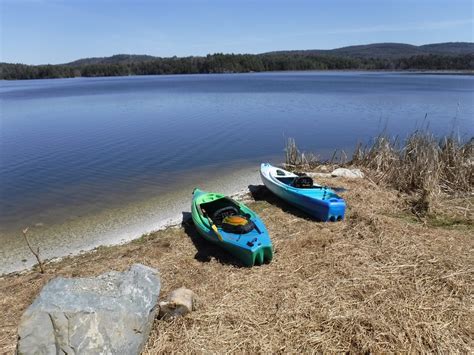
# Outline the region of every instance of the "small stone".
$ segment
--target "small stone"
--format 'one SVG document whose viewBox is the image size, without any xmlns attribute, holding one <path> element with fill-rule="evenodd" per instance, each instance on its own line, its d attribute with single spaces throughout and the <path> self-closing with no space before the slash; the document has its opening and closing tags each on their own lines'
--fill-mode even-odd
<svg viewBox="0 0 474 355">
<path fill-rule="evenodd" d="M 331 174 L 331 176 L 336 177 L 356 178 L 363 178 L 364 176 L 363 172 L 359 169 L 358 169 L 336 168 Z"/>
<path fill-rule="evenodd" d="M 182 316 L 196 309 L 196 296 L 193 291 L 183 287 L 173 290 L 167 300 L 159 303 L 160 309 L 159 314 L 161 318 L 165 319 L 177 317 Z"/>
<path fill-rule="evenodd" d="M 311 177 L 316 178 L 320 177 L 325 178 L 331 177 L 331 175 L 330 173 L 316 172 L 310 172 L 306 174 Z"/>
</svg>

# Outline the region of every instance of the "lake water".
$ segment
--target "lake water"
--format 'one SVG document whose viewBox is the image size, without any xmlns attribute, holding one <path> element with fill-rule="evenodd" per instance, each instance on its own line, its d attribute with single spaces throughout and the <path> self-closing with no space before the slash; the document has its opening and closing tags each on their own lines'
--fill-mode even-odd
<svg viewBox="0 0 474 355">
<path fill-rule="evenodd" d="M 402 136 L 428 123 L 432 131 L 441 135 L 454 129 L 466 139 L 474 135 L 474 76 L 394 73 L 335 72 L 287 72 L 248 74 L 157 76 L 39 80 L 0 83 L 0 272 L 7 272 L 30 265 L 32 260 L 20 237 L 21 227 L 32 226 L 31 239 L 41 246 L 46 257 L 60 256 L 101 244 L 128 240 L 172 220 L 179 219 L 180 212 L 189 208 L 192 187 L 197 185 L 230 193 L 258 182 L 258 163 L 264 160 L 282 161 L 285 137 L 294 137 L 302 149 L 326 155 L 334 149 L 352 150 L 357 141 L 368 141 L 385 127 L 390 134 Z"/>
</svg>

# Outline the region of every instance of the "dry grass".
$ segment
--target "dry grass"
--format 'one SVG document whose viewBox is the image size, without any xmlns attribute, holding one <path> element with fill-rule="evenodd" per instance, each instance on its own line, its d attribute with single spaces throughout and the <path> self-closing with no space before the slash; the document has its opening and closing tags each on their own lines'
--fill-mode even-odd
<svg viewBox="0 0 474 355">
<path fill-rule="evenodd" d="M 408 192 L 419 192 L 430 195 L 442 192 L 451 194 L 464 193 L 472 194 L 474 183 L 474 140 L 464 143 L 453 135 L 439 140 L 427 131 L 417 131 L 412 134 L 400 145 L 396 139 L 391 139 L 385 135 L 379 135 L 371 146 L 363 148 L 359 145 L 355 152 L 351 164 L 364 167 L 373 172 L 377 181 L 387 183 L 401 191 Z"/>
<path fill-rule="evenodd" d="M 411 134 L 405 141 L 401 142 L 396 138 L 391 138 L 383 133 L 376 137 L 373 143 L 364 147 L 360 143 L 356 148 L 349 162 L 344 152 L 335 151 L 330 160 L 321 161 L 317 155 L 301 152 L 298 148 L 294 139 L 289 138 L 286 143 L 286 167 L 292 170 L 311 169 L 325 167 L 328 172 L 337 167 L 352 167 L 363 168 L 373 181 L 383 186 L 389 186 L 403 192 L 412 194 L 411 204 L 412 210 L 420 219 L 433 212 L 433 207 L 439 198 L 444 199 L 447 195 L 459 197 L 470 197 L 474 192 L 474 137 L 470 141 L 464 142 L 453 134 L 438 140 L 429 130 L 419 130 Z"/>
<path fill-rule="evenodd" d="M 399 142 L 398 138 L 391 138 L 383 133 L 374 139 L 373 143 L 367 146 L 358 145 L 353 153 L 352 160 L 348 161 L 345 152 L 335 151 L 331 159 L 323 161 L 315 154 L 300 151 L 293 138 L 289 138 L 285 145 L 285 163 L 287 167 L 295 169 L 311 169 L 324 165 L 331 167 L 340 166 L 354 166 L 364 168 L 371 173 L 374 180 L 379 183 L 388 184 L 400 191 L 409 193 L 414 192 L 430 195 L 436 195 L 440 193 L 469 195 L 473 193 L 474 181 L 474 138 L 464 143 L 455 134 L 438 139 L 426 129 L 413 132 L 404 142 Z"/>
<path fill-rule="evenodd" d="M 191 224 L 158 232 L 126 245 L 99 249 L 95 252 L 66 259 L 58 263 L 46 265 L 46 273 L 29 272 L 0 278 L 0 349 L 11 353 L 15 347 L 16 330 L 21 314 L 48 280 L 55 276 L 83 276 L 96 275 L 111 269 L 123 270 L 136 261 L 160 269 L 164 296 L 177 287 L 185 286 L 195 291 L 199 297 L 198 310 L 183 318 L 173 321 L 156 320 L 144 353 L 197 352 L 215 353 L 234 352 L 381 352 L 457 352 L 470 353 L 474 352 L 473 299 L 474 271 L 472 227 L 472 199 L 448 200 L 449 208 L 439 205 L 438 217 L 458 223 L 431 224 L 418 221 L 406 208 L 406 196 L 393 189 L 380 187 L 367 180 L 351 180 L 331 179 L 320 183 L 343 186 L 349 189 L 344 195 L 349 207 L 347 219 L 340 223 L 316 223 L 261 189 L 252 189 L 255 200 L 250 204 L 262 217 L 270 231 L 276 252 L 272 263 L 259 267 L 243 268 L 233 264 L 233 259 L 208 243 L 202 242 Z"/>
<path fill-rule="evenodd" d="M 302 169 L 311 169 L 319 165 L 320 161 L 319 157 L 313 154 L 314 153 L 309 153 L 301 152 L 297 146 L 294 138 L 288 138 L 285 144 L 285 165 L 288 167 L 294 167 Z"/>
<path fill-rule="evenodd" d="M 301 151 L 298 147 L 294 138 L 288 138 L 285 143 L 285 167 L 291 170 L 312 170 L 323 166 L 328 169 L 335 168 L 342 166 L 347 165 L 348 161 L 348 157 L 344 150 L 335 150 L 330 159 L 323 159 L 318 155 L 314 153 Z"/>
</svg>

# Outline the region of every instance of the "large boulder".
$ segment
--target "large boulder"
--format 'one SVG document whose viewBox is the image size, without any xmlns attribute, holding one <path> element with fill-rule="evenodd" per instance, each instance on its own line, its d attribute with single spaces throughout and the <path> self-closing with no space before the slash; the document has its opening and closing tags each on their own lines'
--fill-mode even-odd
<svg viewBox="0 0 474 355">
<path fill-rule="evenodd" d="M 139 354 L 147 339 L 155 317 L 160 289 L 160 279 L 156 270 L 136 263 L 127 272 L 111 272 L 92 278 L 55 278 L 45 285 L 37 298 L 23 314 L 18 332 L 19 336 L 17 352 L 21 354 Z"/>
</svg>

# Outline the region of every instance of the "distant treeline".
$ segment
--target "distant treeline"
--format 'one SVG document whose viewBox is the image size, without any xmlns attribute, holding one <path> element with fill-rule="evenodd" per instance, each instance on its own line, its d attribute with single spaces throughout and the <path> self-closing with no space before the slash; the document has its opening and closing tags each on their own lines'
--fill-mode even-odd
<svg viewBox="0 0 474 355">
<path fill-rule="evenodd" d="M 144 61 L 135 61 L 115 63 L 51 65 L 40 65 L 36 66 L 17 64 L 0 63 L 0 79 L 14 80 L 19 79 L 33 79 L 111 76 L 144 75 L 177 74 L 218 73 L 231 73 L 277 71 L 302 70 L 346 70 L 350 69 L 363 70 L 474 70 L 474 54 L 452 56 L 440 55 L 418 55 L 407 58 L 393 59 L 370 58 L 366 59 L 317 55 L 291 54 L 264 54 L 256 55 L 234 54 L 214 54 L 204 57 L 160 58 Z"/>
</svg>

